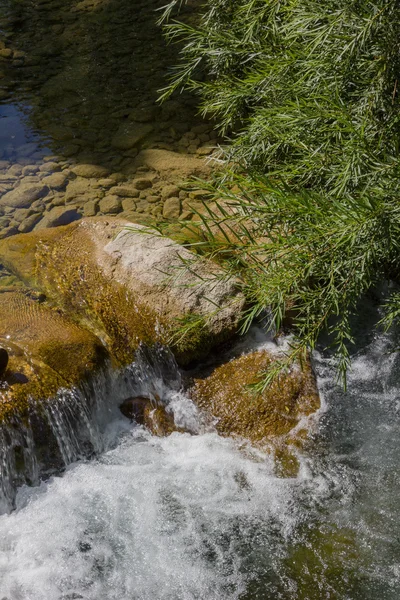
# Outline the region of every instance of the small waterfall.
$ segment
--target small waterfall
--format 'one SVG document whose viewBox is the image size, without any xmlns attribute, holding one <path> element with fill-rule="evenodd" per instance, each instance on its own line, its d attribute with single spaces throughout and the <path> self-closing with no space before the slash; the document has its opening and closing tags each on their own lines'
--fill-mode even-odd
<svg viewBox="0 0 400 600">
<path fill-rule="evenodd" d="M 141 346 L 137 352 L 134 362 L 122 369 L 116 370 L 109 364 L 89 380 L 72 389 L 60 389 L 56 397 L 43 402 L 32 402 L 26 424 L 16 417 L 13 424 L 0 426 L 0 514 L 12 510 L 15 506 L 16 491 L 22 484 L 37 485 L 40 479 L 61 470 L 77 460 L 97 455 L 105 450 L 106 438 L 103 434 L 109 422 L 119 414 L 118 406 L 124 399 L 135 396 L 165 397 L 166 391 L 178 391 L 181 385 L 180 374 L 173 355 L 167 348 L 157 345 L 152 348 Z"/>
</svg>

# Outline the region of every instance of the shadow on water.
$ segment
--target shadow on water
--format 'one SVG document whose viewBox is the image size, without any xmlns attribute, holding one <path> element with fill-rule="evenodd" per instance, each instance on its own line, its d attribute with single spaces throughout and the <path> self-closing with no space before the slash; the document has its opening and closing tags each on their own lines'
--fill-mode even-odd
<svg viewBox="0 0 400 600">
<path fill-rule="evenodd" d="M 32 153 L 38 150 L 40 136 L 42 145 L 55 154 L 78 162 L 93 163 L 114 168 L 127 165 L 137 153 L 137 146 L 171 144 L 197 122 L 193 99 L 184 94 L 160 107 L 156 103 L 159 89 L 166 84 L 168 69 L 177 62 L 177 47 L 167 45 L 157 24 L 157 10 L 165 4 L 164 0 L 8 0 L 0 9 L 0 102 L 6 103 L 8 108 L 1 107 L 0 159 L 15 161 L 21 156 L 29 156 L 28 142 L 32 143 Z M 16 127 L 13 140 L 4 139 L 4 131 Z M 192 18 L 189 6 L 187 18 Z"/>
</svg>

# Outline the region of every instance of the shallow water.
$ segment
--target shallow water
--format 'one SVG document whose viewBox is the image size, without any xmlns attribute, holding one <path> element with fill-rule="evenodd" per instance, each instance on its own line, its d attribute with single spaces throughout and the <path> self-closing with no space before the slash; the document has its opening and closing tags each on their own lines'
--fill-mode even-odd
<svg viewBox="0 0 400 600">
<path fill-rule="evenodd" d="M 160 173 L 135 159 L 145 149 L 174 152 L 196 158 L 209 155 L 218 143 L 212 127 L 197 114 L 196 99 L 187 94 L 180 94 L 161 105 L 157 101 L 160 89 L 167 84 L 169 71 L 177 61 L 178 49 L 166 43 L 157 21 L 164 0 L 43 0 L 33 3 L 29 0 L 8 0 L 0 5 L 0 238 L 27 232 L 35 228 L 65 224 L 69 216 L 59 217 L 62 207 L 75 210 L 80 216 L 119 214 L 133 222 L 154 222 L 163 218 L 175 220 L 188 209 L 184 204 L 188 196 L 184 189 L 170 190 L 188 177 L 169 167 Z M 8 198 L 1 199 L 20 186 L 35 186 L 39 184 L 47 185 L 37 200 L 17 207 Z M 146 177 L 150 184 L 138 194 L 117 189 L 120 184 L 129 185 L 138 177 Z M 93 174 L 77 175 L 73 170 L 79 165 L 91 165 Z M 195 15 L 193 2 L 186 12 L 185 20 L 190 21 Z M 54 213 L 44 220 L 55 207 L 58 218 L 54 221 Z M 175 198 L 171 210 L 171 200 L 164 210 L 165 200 Z M 112 195 L 113 200 L 101 203 Z"/>
<path fill-rule="evenodd" d="M 21 488 L 17 498 L 17 511 L 0 517 L 0 591 L 9 600 L 58 600 L 62 598 L 162 600 L 256 599 L 313 600 L 326 599 L 355 600 L 397 600 L 399 583 L 400 529 L 398 524 L 399 470 L 399 402 L 398 357 L 386 354 L 390 341 L 380 336 L 356 354 L 346 394 L 333 383 L 333 369 L 328 357 L 314 357 L 324 401 L 311 454 L 302 456 L 299 476 L 293 479 L 277 479 L 270 457 L 204 429 L 197 411 L 180 391 L 167 392 L 172 408 L 181 419 L 198 420 L 199 435 L 175 433 L 160 439 L 114 415 L 102 434 L 103 447 L 108 448 L 97 459 L 75 463 L 60 477 L 55 477 L 38 488 Z"/>
</svg>

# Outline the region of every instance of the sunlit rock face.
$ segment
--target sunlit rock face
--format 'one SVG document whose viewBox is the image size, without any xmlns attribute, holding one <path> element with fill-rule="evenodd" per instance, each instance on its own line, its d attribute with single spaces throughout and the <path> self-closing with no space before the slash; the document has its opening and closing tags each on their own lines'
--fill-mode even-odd
<svg viewBox="0 0 400 600">
<path fill-rule="evenodd" d="M 235 282 L 218 281 L 219 269 L 208 261 L 197 261 L 195 255 L 171 240 L 146 232 L 140 227 L 131 232 L 125 228 L 130 224 L 122 220 L 87 219 L 70 226 L 36 232 L 4 240 L 0 243 L 0 260 L 26 284 L 42 292 L 65 311 L 70 318 L 78 321 L 101 338 L 113 356 L 121 362 L 129 363 L 139 343 L 166 342 L 177 325 L 177 319 L 196 316 L 200 324 L 183 340 L 173 346 L 178 361 L 184 364 L 207 354 L 210 347 L 227 338 L 236 331 L 244 300 L 235 287 Z"/>
</svg>

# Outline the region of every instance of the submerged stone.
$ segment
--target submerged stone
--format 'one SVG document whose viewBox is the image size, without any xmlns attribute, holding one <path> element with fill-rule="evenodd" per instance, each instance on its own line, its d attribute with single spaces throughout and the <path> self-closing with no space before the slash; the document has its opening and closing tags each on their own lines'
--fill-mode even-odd
<svg viewBox="0 0 400 600">
<path fill-rule="evenodd" d="M 14 208 L 28 208 L 36 200 L 45 196 L 48 192 L 48 187 L 45 185 L 37 183 L 39 184 L 23 184 L 11 191 L 3 195 L 0 199 L 0 206 L 6 206 Z"/>
</svg>

